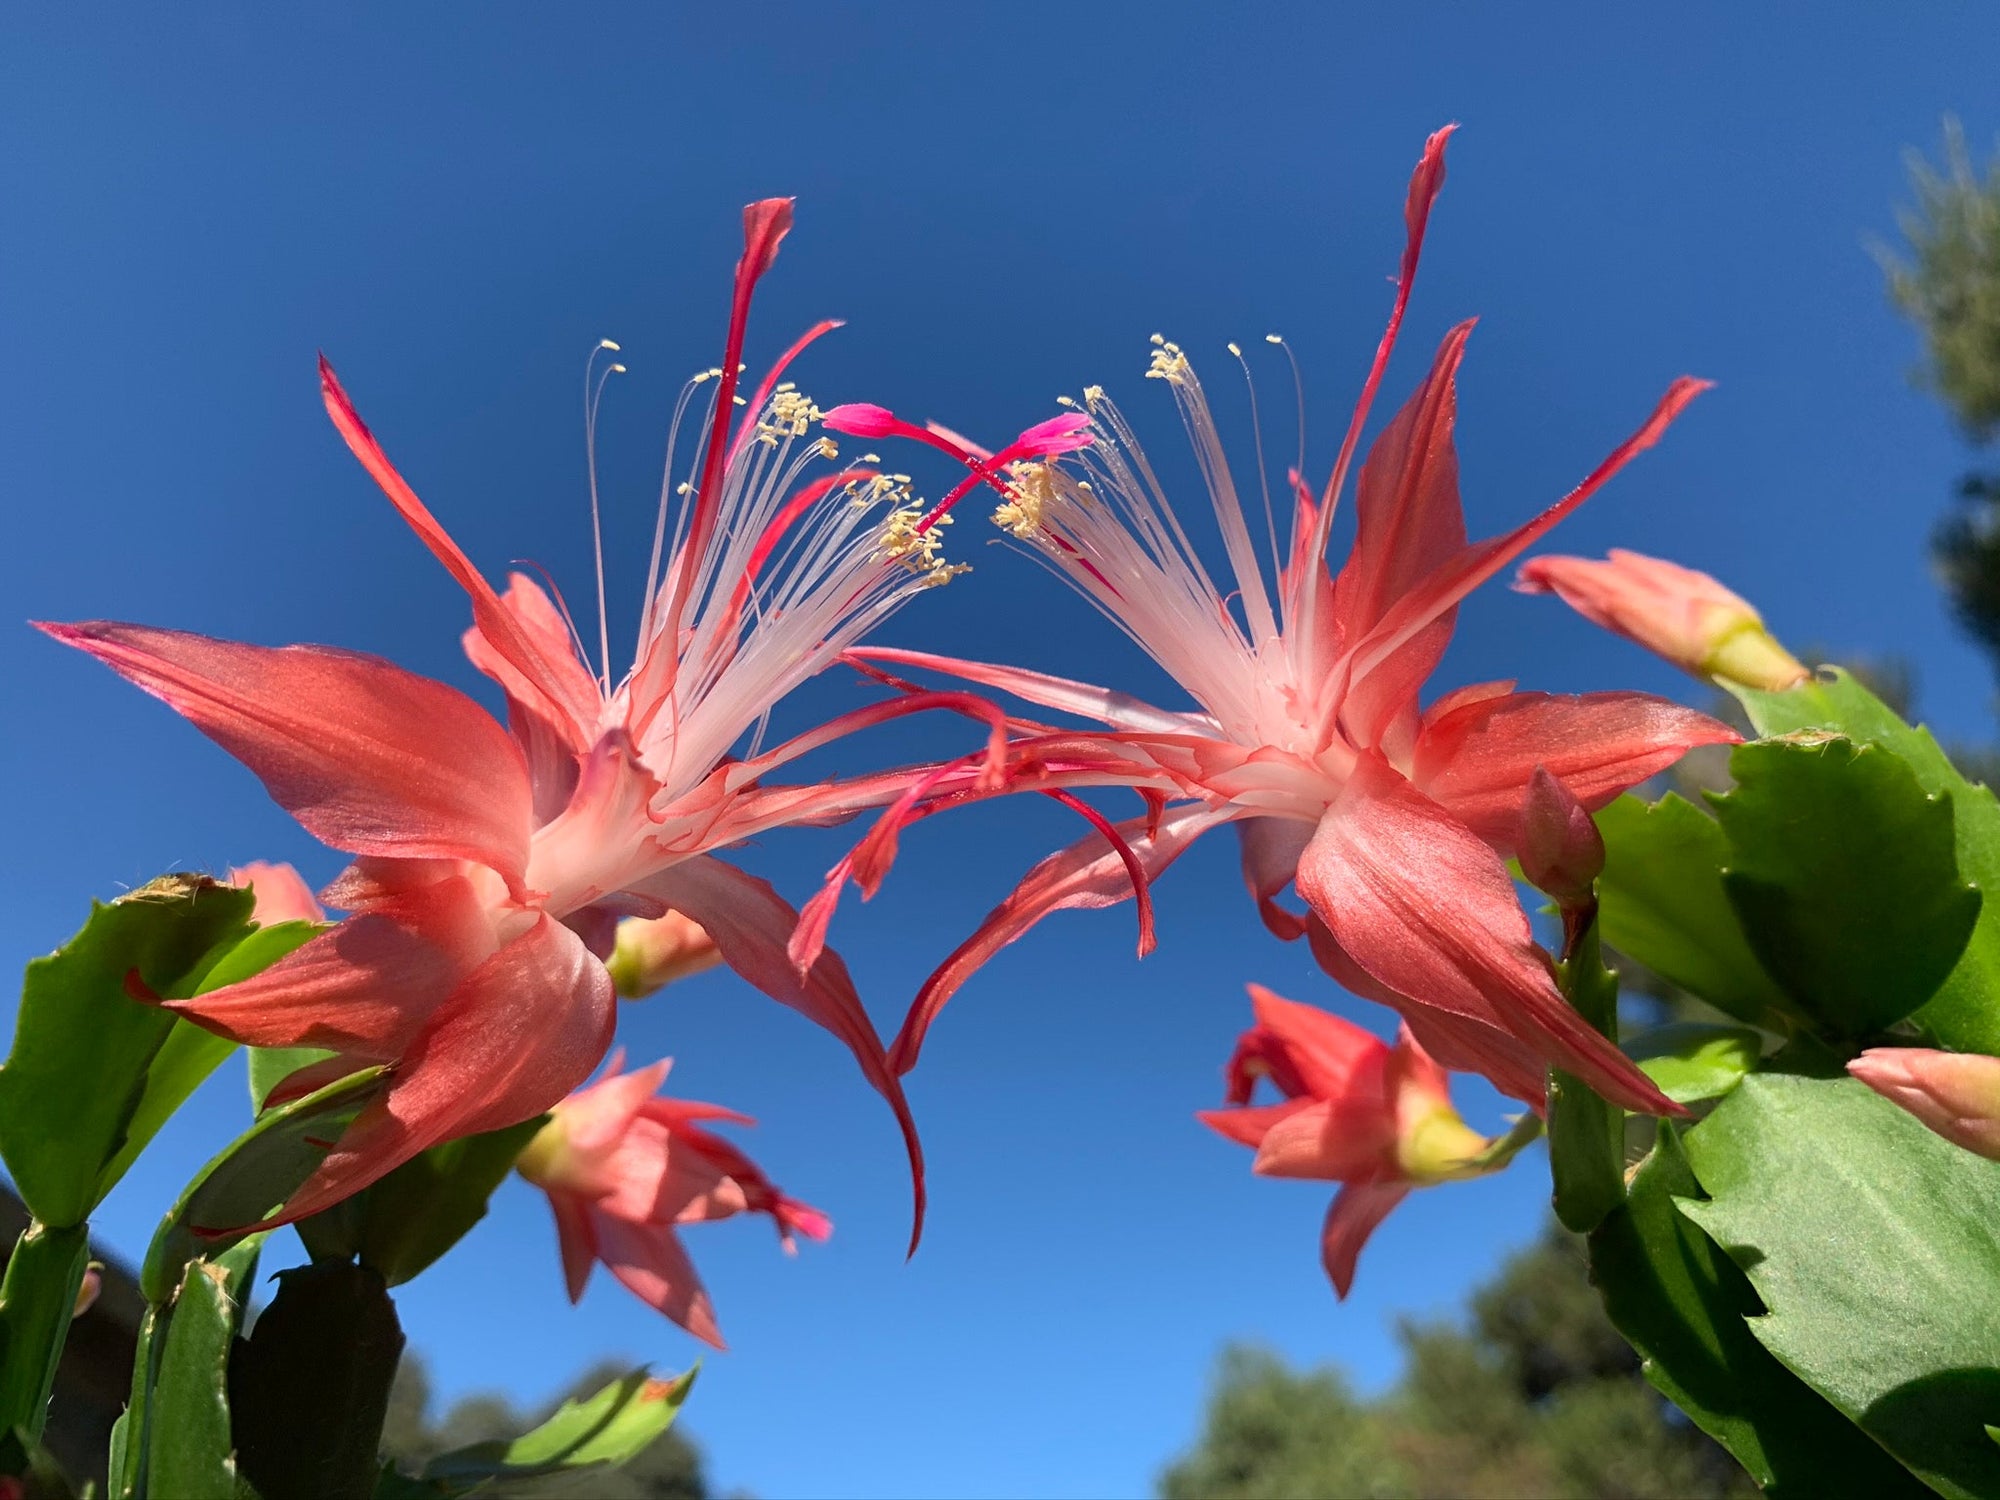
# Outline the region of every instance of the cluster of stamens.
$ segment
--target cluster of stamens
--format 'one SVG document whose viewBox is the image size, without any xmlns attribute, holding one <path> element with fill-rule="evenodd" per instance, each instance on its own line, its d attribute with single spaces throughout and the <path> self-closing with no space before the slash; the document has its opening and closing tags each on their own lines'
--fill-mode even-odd
<svg viewBox="0 0 2000 1500">
<path fill-rule="evenodd" d="M 924 525 L 926 513 L 922 505 L 900 505 L 889 513 L 878 536 L 878 547 L 882 556 L 901 565 L 910 572 L 921 575 L 925 587 L 939 586 L 970 570 L 970 565 L 946 563 L 943 556 L 942 528 L 951 523 L 951 515 L 936 517 L 928 526 Z"/>
<path fill-rule="evenodd" d="M 787 382 L 777 387 L 755 430 L 756 440 L 768 446 L 777 446 L 781 440 L 805 436 L 812 424 L 820 420 L 822 412 L 810 398 L 799 392 L 792 383 Z"/>
<path fill-rule="evenodd" d="M 994 524 L 1020 538 L 1031 538 L 1042 529 L 1044 514 L 1061 499 L 1054 484 L 1052 465 L 1044 462 L 1023 461 L 1008 465 L 1008 498 L 993 511 L 991 518 Z"/>
<path fill-rule="evenodd" d="M 1162 335 L 1156 334 L 1150 338 L 1154 348 L 1145 378 L 1159 378 L 1178 384 L 1188 376 L 1190 369 L 1189 362 L 1179 344 L 1165 340 Z"/>
</svg>

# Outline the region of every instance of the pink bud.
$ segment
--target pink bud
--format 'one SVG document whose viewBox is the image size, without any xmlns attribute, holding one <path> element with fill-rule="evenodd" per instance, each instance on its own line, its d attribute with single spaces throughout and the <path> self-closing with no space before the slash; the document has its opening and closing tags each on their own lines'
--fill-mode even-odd
<svg viewBox="0 0 2000 1500">
<path fill-rule="evenodd" d="M 883 438 L 900 433 L 906 425 L 885 408 L 867 403 L 851 403 L 833 407 L 822 414 L 822 423 L 826 428 L 849 435 L 869 439 Z"/>
<path fill-rule="evenodd" d="M 229 884 L 252 890 L 255 900 L 252 917 L 262 927 L 289 921 L 325 922 L 326 914 L 301 876 L 289 863 L 260 861 L 229 869 Z"/>
<path fill-rule="evenodd" d="M 1528 593 L 1553 592 L 1589 620 L 1652 651 L 1694 675 L 1767 691 L 1795 687 L 1808 673 L 1770 634 L 1753 606 L 1708 575 L 1666 561 L 1614 548 L 1605 562 L 1566 556 L 1537 557 L 1522 566 L 1515 587 Z"/>
<path fill-rule="evenodd" d="M 102 1289 L 102 1264 L 93 1260 L 88 1264 L 78 1290 L 73 1309 L 72 1318 L 81 1318 L 97 1301 Z"/>
<path fill-rule="evenodd" d="M 1527 881 L 1554 898 L 1560 907 L 1572 909 L 1586 905 L 1592 897 L 1594 883 L 1605 863 L 1605 845 L 1589 813 L 1558 778 L 1538 765 L 1528 785 L 1516 854 Z"/>
<path fill-rule="evenodd" d="M 1884 1047 L 1868 1049 L 1846 1065 L 1851 1075 L 1908 1112 L 1934 1132 L 1968 1150 L 1990 1159 L 2000 1160 L 2000 1059 L 1980 1054 L 1961 1054 L 1921 1048 Z"/>
<path fill-rule="evenodd" d="M 670 911 L 656 920 L 628 918 L 618 924 L 615 948 L 606 965 L 619 994 L 627 999 L 644 999 L 670 983 L 714 966 L 721 961 L 714 942 L 700 925 L 678 912 Z"/>
</svg>

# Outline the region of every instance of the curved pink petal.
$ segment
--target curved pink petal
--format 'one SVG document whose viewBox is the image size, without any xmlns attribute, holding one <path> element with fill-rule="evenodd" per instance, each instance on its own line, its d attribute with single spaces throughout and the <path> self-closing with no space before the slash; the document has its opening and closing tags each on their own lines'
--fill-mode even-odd
<svg viewBox="0 0 2000 1500">
<path fill-rule="evenodd" d="M 569 1194 L 557 1191 L 547 1194 L 557 1230 L 559 1250 L 568 1298 L 573 1305 L 580 1300 L 597 1259 L 597 1245 L 592 1223 L 593 1216 L 587 1203 Z"/>
<path fill-rule="evenodd" d="M 890 1066 L 900 1075 L 915 1066 L 929 1027 L 956 990 L 999 950 L 1017 940 L 1050 912 L 1068 909 L 1101 909 L 1134 897 L 1134 888 L 1124 854 L 1114 849 L 1101 834 L 1094 833 L 1039 863 L 925 982 L 889 1051 Z M 1149 881 L 1161 873 L 1203 833 L 1235 816 L 1233 808 L 1193 805 L 1168 811 L 1150 834 L 1145 816 L 1116 825 Z"/>
<path fill-rule="evenodd" d="M 1374 1231 L 1411 1190 L 1403 1183 L 1382 1183 L 1345 1185 L 1336 1196 L 1324 1221 L 1321 1240 L 1323 1265 L 1340 1299 L 1344 1300 L 1352 1286 L 1358 1256 Z"/>
<path fill-rule="evenodd" d="M 488 909 L 468 880 L 453 877 L 385 901 L 370 911 L 351 917 L 250 978 L 189 999 L 166 1002 L 167 1007 L 215 1033 L 250 1047 L 323 1047 L 371 1063 L 398 1058 L 465 976 L 492 951 L 494 940 Z"/>
<path fill-rule="evenodd" d="M 533 833 L 526 883 L 541 893 L 549 911 L 571 914 L 624 890 L 660 860 L 655 839 L 658 826 L 649 809 L 661 785 L 635 751 L 623 729 L 604 734 L 582 761 L 578 778 L 561 813 Z"/>
<path fill-rule="evenodd" d="M 823 951 L 802 977 L 786 950 L 800 914 L 767 883 L 712 857 L 697 855 L 643 881 L 637 888 L 662 900 L 706 929 L 724 963 L 768 996 L 808 1017 L 846 1044 L 869 1081 L 892 1107 L 909 1157 L 915 1203 L 911 1250 L 921 1235 L 926 1196 L 922 1149 L 900 1078 L 887 1064 L 880 1036 L 862 1004 L 842 959 L 830 949 Z"/>
<path fill-rule="evenodd" d="M 544 693 L 474 624 L 461 639 L 469 661 L 507 693 L 510 729 L 522 749 L 533 787 L 537 825 L 559 814 L 577 777 L 577 759 L 589 745 L 581 727 L 549 718 L 547 704 L 557 694 L 565 703 L 580 705 L 598 698 L 600 685 L 577 655 L 566 620 L 541 587 L 522 573 L 510 574 L 508 590 L 499 596 L 499 606 L 517 621 L 524 635 L 534 641 L 556 693 Z"/>
<path fill-rule="evenodd" d="M 1397 1137 L 1395 1115 L 1379 1086 L 1372 1097 L 1361 1093 L 1316 1101 L 1312 1106 L 1275 1121 L 1263 1136 L 1253 1168 L 1257 1174 L 1271 1177 L 1338 1181 L 1363 1180 L 1373 1174 L 1393 1169 Z"/>
<path fill-rule="evenodd" d="M 1479 699 L 1427 721 L 1417 741 L 1410 779 L 1427 796 L 1498 849 L 1510 850 L 1518 833 L 1530 782 L 1537 767 L 1545 768 L 1589 811 L 1602 807 L 1633 786 L 1672 765 L 1696 745 L 1736 743 L 1740 737 L 1727 726 L 1705 714 L 1651 695 L 1623 692 L 1565 696 L 1529 692 Z"/>
<path fill-rule="evenodd" d="M 1430 574 L 1400 600 L 1362 641 L 1346 643 L 1351 682 L 1362 678 L 1518 556 L 1597 491 L 1636 456 L 1653 446 L 1675 419 L 1711 383 L 1682 376 L 1672 383 L 1646 421 L 1583 481 L 1560 500 L 1509 533 L 1472 544 Z"/>
<path fill-rule="evenodd" d="M 1087 718 L 1124 731 L 1182 734 L 1210 732 L 1210 726 L 1197 716 L 1159 709 L 1123 692 L 1033 671 L 898 648 L 856 647 L 845 654 L 865 662 L 881 662 L 941 673 L 1004 692 L 1030 703 Z"/>
<path fill-rule="evenodd" d="M 628 1290 L 687 1331 L 720 1350 L 728 1348 L 720 1334 L 711 1301 L 691 1261 L 671 1226 L 628 1222 L 600 1211 L 591 1213 L 598 1257 Z"/>
<path fill-rule="evenodd" d="M 1349 559 L 1334 583 L 1333 607 L 1342 640 L 1360 641 L 1401 597 L 1464 548 L 1467 540 L 1458 490 L 1458 467 L 1452 436 L 1456 402 L 1455 377 L 1473 324 L 1469 320 L 1448 332 L 1425 381 L 1376 440 L 1361 471 L 1357 487 L 1357 533 Z M 1451 638 L 1455 611 L 1446 611 L 1348 686 L 1341 717 L 1353 742 L 1367 748 L 1379 745 L 1399 716 L 1412 716 L 1418 691 L 1436 666 Z"/>
<path fill-rule="evenodd" d="M 1259 1147 L 1268 1131 L 1278 1122 L 1289 1116 L 1314 1107 L 1315 1101 L 1304 1096 L 1269 1105 L 1238 1106 L 1196 1112 L 1196 1119 L 1227 1139 L 1254 1148 Z"/>
<path fill-rule="evenodd" d="M 223 641 L 191 633 L 109 622 L 39 625 L 54 638 L 87 652 L 177 711 L 256 774 L 276 801 L 325 844 L 356 854 L 478 860 L 516 885 L 524 871 L 532 813 L 528 777 L 518 748 L 491 716 L 458 691 L 374 657 L 316 646 L 266 647 Z"/>
<path fill-rule="evenodd" d="M 1305 934 L 1308 918 L 1284 908 L 1274 898 L 1294 882 L 1299 857 L 1311 838 L 1315 826 L 1302 820 L 1254 816 L 1237 820 L 1243 876 L 1267 929 L 1283 941 L 1292 941 Z"/>
<path fill-rule="evenodd" d="M 646 1103 L 664 1083 L 673 1061 L 664 1058 L 646 1067 L 621 1074 L 622 1051 L 615 1055 L 603 1079 L 567 1097 L 558 1110 L 568 1148 L 580 1155 L 606 1149 L 622 1138 L 644 1109 Z"/>
<path fill-rule="evenodd" d="M 1380 1094 L 1381 1071 L 1390 1047 L 1373 1033 L 1326 1010 L 1287 999 L 1254 982 L 1247 986 L 1258 1027 L 1283 1045 L 1287 1060 L 1304 1092 L 1318 1099 L 1341 1098 L 1358 1090 Z"/>
<path fill-rule="evenodd" d="M 1476 835 L 1378 759 L 1365 758 L 1325 817 L 1300 863 L 1297 886 L 1342 949 L 1381 984 L 1418 1004 L 1500 1026 L 1536 1048 L 1545 1060 L 1579 1075 L 1615 1104 L 1650 1114 L 1682 1114 L 1618 1048 L 1584 1022 L 1559 993 L 1501 860 Z"/>
<path fill-rule="evenodd" d="M 1483 1076 L 1500 1092 L 1528 1104 L 1540 1115 L 1546 1108 L 1547 1064 L 1536 1050 L 1491 1019 L 1472 1018 L 1421 1004 L 1383 985 L 1344 952 L 1321 921 L 1314 917 L 1308 934 L 1313 955 L 1324 971 L 1348 992 L 1395 1010 L 1428 1053 L 1447 1069 Z"/>
<path fill-rule="evenodd" d="M 533 926 L 470 973 L 435 1013 L 390 1074 L 386 1088 L 363 1110 L 273 1223 L 291 1223 L 329 1207 L 367 1186 L 434 1144 L 522 1122 L 552 1108 L 589 1076 L 611 1044 L 616 998 L 609 976 L 572 933 L 548 916 L 537 916 Z"/>
<path fill-rule="evenodd" d="M 497 653 L 518 671 L 522 685 L 540 700 L 545 719 L 561 731 L 578 751 L 589 747 L 602 702 L 593 682 L 586 695 L 577 692 L 574 655 L 566 637 L 556 646 L 525 626 L 518 616 L 503 605 L 495 591 L 388 460 L 385 453 L 357 413 L 325 357 L 320 358 L 319 367 L 324 405 L 341 436 L 406 522 L 470 596 L 476 626 Z"/>
</svg>

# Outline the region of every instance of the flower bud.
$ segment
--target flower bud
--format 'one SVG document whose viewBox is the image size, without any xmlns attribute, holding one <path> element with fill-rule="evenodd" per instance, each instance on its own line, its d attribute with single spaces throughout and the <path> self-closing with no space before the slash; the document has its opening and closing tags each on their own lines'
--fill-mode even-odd
<svg viewBox="0 0 2000 1500">
<path fill-rule="evenodd" d="M 97 1301 L 102 1290 L 103 1274 L 103 1263 L 94 1260 L 87 1263 L 84 1275 L 80 1282 L 72 1313 L 72 1319 L 81 1318 Z"/>
<path fill-rule="evenodd" d="M 1775 691 L 1793 687 L 1806 678 L 1808 671 L 1769 634 L 1755 608 L 1709 575 L 1629 551 L 1613 549 L 1605 562 L 1559 555 L 1533 558 L 1520 569 L 1515 587 L 1528 593 L 1553 592 L 1589 620 L 1651 650 L 1694 675 L 1744 687 Z"/>
<path fill-rule="evenodd" d="M 323 922 L 328 918 L 310 888 L 289 863 L 259 861 L 230 869 L 228 884 L 252 890 L 255 902 L 252 918 L 262 927 L 292 921 Z"/>
<path fill-rule="evenodd" d="M 1516 853 L 1523 873 L 1531 884 L 1550 895 L 1565 912 L 1583 907 L 1592 900 L 1594 883 L 1605 863 L 1604 843 L 1588 811 L 1558 778 L 1539 765 L 1534 771 L 1527 790 Z"/>
<path fill-rule="evenodd" d="M 701 926 L 681 913 L 670 911 L 658 919 L 627 918 L 618 924 L 615 948 L 606 965 L 619 995 L 627 999 L 644 999 L 670 983 L 715 966 L 721 959 L 713 941 Z"/>
<path fill-rule="evenodd" d="M 1881 1047 L 1868 1049 L 1847 1064 L 1848 1072 L 1879 1094 L 1906 1110 L 1932 1131 L 1962 1147 L 1990 1159 L 2000 1160 L 2000 1059 L 1980 1054 L 1961 1054 L 1921 1048 Z"/>
</svg>

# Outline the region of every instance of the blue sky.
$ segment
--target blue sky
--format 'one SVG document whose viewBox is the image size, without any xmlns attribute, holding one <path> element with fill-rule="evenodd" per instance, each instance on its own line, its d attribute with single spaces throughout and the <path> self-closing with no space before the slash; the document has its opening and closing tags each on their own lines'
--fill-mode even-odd
<svg viewBox="0 0 2000 1500">
<path fill-rule="evenodd" d="M 1122 397 L 1171 477 L 1190 474 L 1165 394 L 1139 379 L 1156 329 L 1189 348 L 1240 445 L 1246 413 L 1221 345 L 1283 331 L 1305 365 L 1309 469 L 1324 472 L 1387 308 L 1406 176 L 1431 128 L 1463 121 L 1389 397 L 1400 401 L 1451 322 L 1481 315 L 1461 382 L 1461 469 L 1474 533 L 1510 525 L 1582 476 L 1683 370 L 1718 382 L 1672 434 L 1559 533 L 1564 551 L 1634 546 L 1719 572 L 1792 640 L 1912 657 L 1926 714 L 1947 737 L 1990 736 L 1993 683 L 1952 631 L 1926 573 L 1923 538 L 1969 456 L 1907 375 L 1914 342 L 1885 304 L 1866 240 L 1891 233 L 1906 145 L 1934 146 L 1947 111 L 1989 142 L 1997 36 L 1977 10 L 1794 9 L 1541 7 L 880 6 L 206 10 L 200 17 L 15 9 L 0 54 L 8 274 L 0 282 L 1 483 L 14 532 L 0 565 L 11 618 L 115 616 L 265 642 L 336 642 L 479 690 L 457 647 L 465 603 L 344 452 L 319 411 L 311 358 L 324 347 L 397 463 L 489 574 L 532 556 L 587 602 L 590 560 L 577 387 L 584 352 L 610 335 L 631 367 L 601 426 L 615 619 L 635 611 L 666 411 L 683 376 L 717 361 L 742 202 L 793 193 L 799 216 L 752 326 L 753 365 L 822 315 L 849 319 L 797 372 L 822 402 L 866 399 L 1004 436 L 1091 381 Z M 1343 1306 L 1316 1267 L 1320 1187 L 1254 1181 L 1245 1154 L 1198 1129 L 1254 981 L 1364 1015 L 1257 924 L 1219 838 L 1161 883 L 1159 953 L 1135 964 L 1129 911 L 1059 917 L 994 963 L 948 1010 L 911 1085 L 933 1165 L 934 1209 L 925 1249 L 904 1265 L 906 1190 L 892 1128 L 837 1044 L 720 974 L 626 1011 L 621 1039 L 640 1058 L 674 1054 L 679 1088 L 759 1115 L 747 1142 L 785 1187 L 833 1213 L 838 1235 L 790 1262 L 747 1220 L 689 1234 L 735 1351 L 710 1360 L 687 1418 L 721 1483 L 767 1495 L 1134 1495 L 1192 1434 L 1215 1349 L 1237 1336 L 1388 1379 L 1396 1317 L 1443 1310 L 1538 1224 L 1546 1181 L 1533 1159 L 1501 1179 L 1417 1196 L 1379 1233 Z M 17 964 L 74 930 L 87 903 L 168 869 L 287 857 L 318 880 L 338 869 L 225 755 L 105 671 L 18 626 L 0 631 L 9 868 L 0 957 Z M 604 1279 L 568 1309 L 543 1202 L 516 1182 L 475 1236 L 400 1299 L 405 1325 L 449 1395 L 495 1385 L 534 1399 L 604 1352 L 680 1367 L 696 1346 Z M 834 935 L 883 1023 L 1022 868 L 1076 830 L 1054 806 L 1001 805 L 918 829 L 882 897 L 844 909 Z M 1031 564 L 958 528 L 975 574 L 915 602 L 882 638 L 1167 692 L 1149 663 Z M 1468 605 L 1438 686 L 1509 675 L 1532 687 L 1690 689 L 1670 672 L 1548 603 L 1493 587 Z M 165 1199 L 245 1117 L 240 1072 L 230 1067 L 165 1134 L 99 1216 L 104 1239 L 136 1257 Z M 743 859 L 801 897 L 841 847 L 838 833 L 773 837 Z M 829 769 L 958 750 L 965 729 L 939 723 L 849 743 Z M 802 725 L 861 697 L 839 673 L 790 701 L 780 719 Z M 1283 365 L 1260 363 L 1267 414 L 1290 404 Z"/>
</svg>

